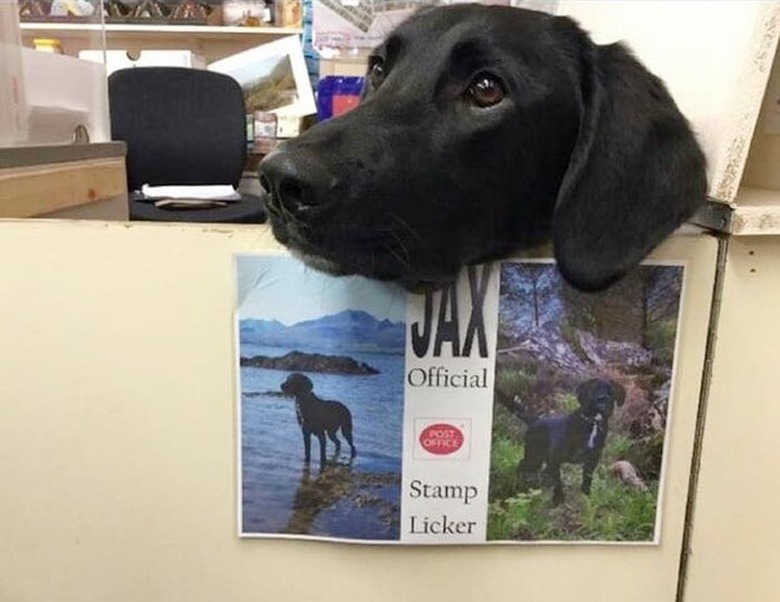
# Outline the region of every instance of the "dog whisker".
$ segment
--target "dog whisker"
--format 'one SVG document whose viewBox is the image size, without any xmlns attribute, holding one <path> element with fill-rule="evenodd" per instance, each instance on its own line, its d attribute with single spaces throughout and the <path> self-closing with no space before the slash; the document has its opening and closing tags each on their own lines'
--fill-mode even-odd
<svg viewBox="0 0 780 602">
<path fill-rule="evenodd" d="M 410 265 L 408 258 L 401 255 L 398 251 L 394 249 L 392 245 L 386 245 L 385 248 L 390 254 L 392 254 L 395 259 L 405 267 L 409 269 Z"/>
<path fill-rule="evenodd" d="M 422 241 L 423 239 L 417 231 L 413 228 L 402 218 L 393 212 L 388 210 L 388 215 L 395 220 L 407 231 L 416 239 Z"/>
<path fill-rule="evenodd" d="M 403 253 L 405 258 L 405 265 L 409 266 L 411 259 L 411 255 L 400 234 L 395 231 L 391 231 L 391 234 L 397 244 L 399 248 Z"/>
</svg>

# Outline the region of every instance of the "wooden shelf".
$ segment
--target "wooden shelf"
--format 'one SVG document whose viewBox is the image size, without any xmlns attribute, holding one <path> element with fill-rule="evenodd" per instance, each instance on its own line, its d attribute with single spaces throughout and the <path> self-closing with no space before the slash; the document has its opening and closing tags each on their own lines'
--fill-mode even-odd
<svg viewBox="0 0 780 602">
<path fill-rule="evenodd" d="M 202 55 L 209 62 L 284 36 L 300 34 L 303 30 L 298 27 L 254 27 L 187 25 L 137 24 L 110 23 L 105 25 L 105 36 L 106 48 L 136 50 L 190 49 Z M 34 37 L 55 37 L 61 41 L 66 54 L 76 56 L 80 50 L 103 48 L 103 26 L 96 23 L 21 23 L 24 45 L 31 46 Z"/>
<path fill-rule="evenodd" d="M 733 207 L 732 226 L 732 234 L 745 236 L 760 235 L 780 235 L 780 190 L 775 190 L 760 188 L 740 187 Z"/>
<path fill-rule="evenodd" d="M 301 33 L 303 29 L 296 27 L 248 27 L 193 25 L 120 24 L 109 24 L 105 25 L 106 37 L 111 38 L 127 36 L 150 38 L 156 36 L 167 38 L 177 37 L 211 39 L 233 39 L 240 37 L 279 36 L 297 34 Z M 56 32 L 59 37 L 81 37 L 87 35 L 99 35 L 102 28 L 100 24 L 84 23 L 28 23 L 21 23 L 21 30 L 26 33 L 42 33 L 51 34 Z"/>
</svg>

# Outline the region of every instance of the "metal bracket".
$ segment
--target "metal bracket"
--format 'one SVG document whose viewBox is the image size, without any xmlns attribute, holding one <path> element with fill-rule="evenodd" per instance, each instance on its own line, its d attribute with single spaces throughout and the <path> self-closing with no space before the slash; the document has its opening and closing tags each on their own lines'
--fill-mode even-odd
<svg viewBox="0 0 780 602">
<path fill-rule="evenodd" d="M 708 198 L 706 202 L 694 215 L 689 222 L 698 226 L 724 234 L 731 234 L 733 230 L 733 221 L 734 207 L 730 204 L 710 198 Z"/>
</svg>

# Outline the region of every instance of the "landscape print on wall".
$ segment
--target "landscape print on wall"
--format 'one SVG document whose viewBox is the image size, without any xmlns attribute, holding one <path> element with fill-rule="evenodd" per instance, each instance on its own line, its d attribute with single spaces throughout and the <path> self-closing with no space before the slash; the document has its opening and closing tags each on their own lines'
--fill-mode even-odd
<svg viewBox="0 0 780 602">
<path fill-rule="evenodd" d="M 367 540 L 397 540 L 399 533 L 405 332 L 403 295 L 390 293 L 385 286 L 359 278 L 334 279 L 315 273 L 290 257 L 241 256 L 236 259 L 238 290 L 238 330 L 240 374 L 240 520 L 242 536 L 282 535 Z"/>
<path fill-rule="evenodd" d="M 247 114 L 257 111 L 283 113 L 299 117 L 317 112 L 313 91 L 310 83 L 299 36 L 291 35 L 240 52 L 215 61 L 208 65 L 209 70 L 229 75 L 239 83 L 243 92 Z"/>
</svg>

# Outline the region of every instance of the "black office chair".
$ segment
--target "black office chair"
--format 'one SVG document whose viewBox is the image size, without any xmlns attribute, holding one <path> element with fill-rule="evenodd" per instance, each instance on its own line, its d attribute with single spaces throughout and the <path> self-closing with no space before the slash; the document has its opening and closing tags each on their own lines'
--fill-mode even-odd
<svg viewBox="0 0 780 602">
<path fill-rule="evenodd" d="M 141 194 L 140 189 L 145 184 L 152 186 L 229 184 L 238 188 L 246 157 L 246 117 L 242 91 L 239 84 L 229 76 L 209 71 L 175 67 L 141 67 L 115 71 L 108 79 L 112 139 L 126 141 L 130 220 L 241 223 L 263 223 L 266 218 L 263 202 L 257 195 L 243 194 L 241 200 L 228 202 L 224 207 L 176 209 L 160 208 Z"/>
</svg>

